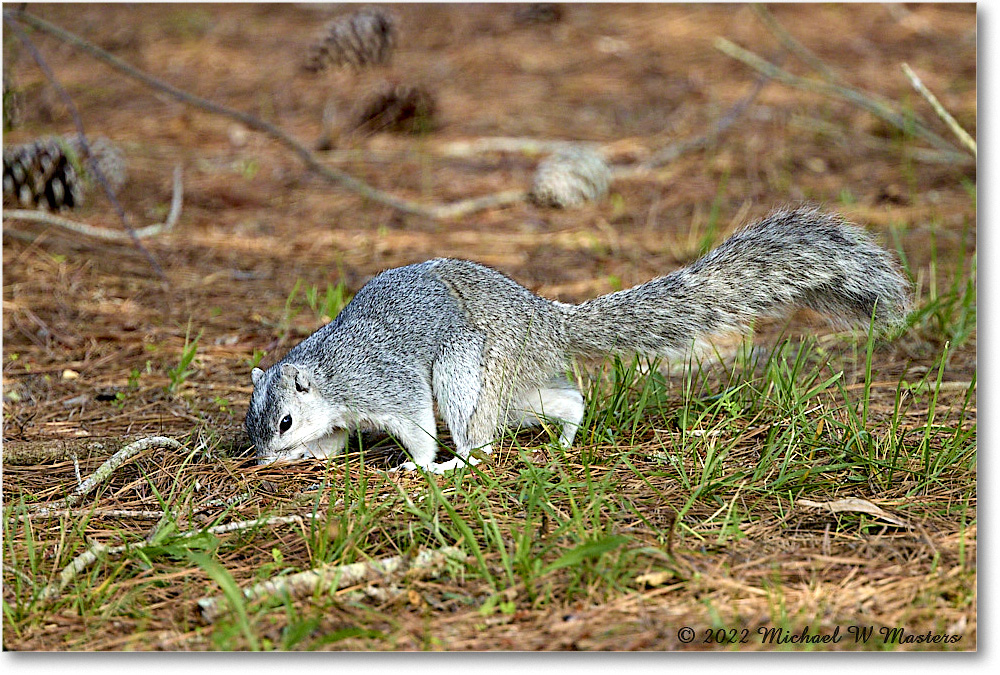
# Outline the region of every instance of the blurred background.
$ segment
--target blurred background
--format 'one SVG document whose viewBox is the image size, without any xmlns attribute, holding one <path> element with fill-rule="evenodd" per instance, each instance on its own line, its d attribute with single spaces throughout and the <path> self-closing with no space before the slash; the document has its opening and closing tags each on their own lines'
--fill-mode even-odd
<svg viewBox="0 0 1000 675">
<path fill-rule="evenodd" d="M 497 267 L 540 295 L 573 302 L 645 281 L 695 259 L 741 224 L 788 203 L 816 202 L 868 226 L 887 247 L 900 250 L 922 298 L 948 280 L 969 275 L 976 244 L 975 159 L 910 83 L 901 66 L 906 62 L 967 132 L 976 137 L 976 11 L 974 5 L 667 5 L 344 5 L 322 4 L 29 5 L 30 13 L 75 33 L 116 57 L 184 91 L 252 116 L 285 131 L 320 163 L 382 192 L 366 196 L 309 170 L 287 146 L 231 117 L 202 111 L 123 75 L 63 41 L 26 25 L 31 40 L 74 102 L 89 136 L 98 138 L 121 205 L 136 228 L 169 220 L 174 166 L 183 169 L 183 207 L 173 228 L 141 240 L 148 255 L 126 238 L 110 242 L 49 224 L 4 217 L 4 426 L 28 437 L 169 425 L 190 426 L 191 418 L 238 425 L 253 363 L 269 363 L 328 318 L 364 281 L 383 269 L 440 256 L 466 257 Z M 37 140 L 75 132 L 71 111 L 12 30 L 4 32 L 5 183 L 15 148 L 23 171 L 67 148 Z M 69 178 L 73 202 L 49 205 L 65 218 L 121 232 L 115 209 L 82 164 Z M 538 168 L 563 148 L 562 142 L 582 143 L 599 157 L 593 176 L 571 165 L 542 176 Z M 51 173 L 20 202 L 5 191 L 5 212 L 51 199 Z M 137 409 L 117 415 L 90 395 L 125 391 Z M 440 206 L 484 196 L 488 202 L 457 217 L 441 217 Z M 944 337 L 911 343 L 906 359 L 932 358 Z M 198 349 L 179 385 L 171 373 L 198 334 Z M 563 189 L 580 198 L 565 209 L 539 196 Z M 974 323 L 966 357 L 954 356 L 948 367 L 975 367 Z M 86 399 L 85 411 L 68 423 L 62 402 Z M 746 64 L 753 56 L 782 69 L 776 78 Z M 170 386 L 187 396 L 160 396 Z"/>
</svg>

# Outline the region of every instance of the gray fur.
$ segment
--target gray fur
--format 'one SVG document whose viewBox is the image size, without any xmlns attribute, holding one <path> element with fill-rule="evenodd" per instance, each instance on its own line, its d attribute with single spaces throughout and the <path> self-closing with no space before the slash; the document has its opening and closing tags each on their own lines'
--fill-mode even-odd
<svg viewBox="0 0 1000 675">
<path fill-rule="evenodd" d="M 840 321 L 866 326 L 874 313 L 877 328 L 901 321 L 908 307 L 908 287 L 891 257 L 862 230 L 814 208 L 780 211 L 742 230 L 692 265 L 633 288 L 572 306 L 539 297 L 497 271 L 469 261 L 437 259 L 384 272 L 370 281 L 334 320 L 292 349 L 268 371 L 253 371 L 254 389 L 245 425 L 261 461 L 338 454 L 350 429 L 382 429 L 397 437 L 414 459 L 402 467 L 440 472 L 475 460 L 469 453 L 477 447 L 487 452 L 502 425 L 537 424 L 550 420 L 562 426 L 561 442 L 569 447 L 584 413 L 583 398 L 564 375 L 572 355 L 636 352 L 652 355 L 678 355 L 711 334 L 742 329 L 756 317 L 777 315 L 794 306 L 810 307 Z M 456 441 L 457 459 L 435 464 L 436 440 L 434 402 Z M 283 434 L 278 428 L 284 415 L 291 415 L 291 425 Z"/>
</svg>

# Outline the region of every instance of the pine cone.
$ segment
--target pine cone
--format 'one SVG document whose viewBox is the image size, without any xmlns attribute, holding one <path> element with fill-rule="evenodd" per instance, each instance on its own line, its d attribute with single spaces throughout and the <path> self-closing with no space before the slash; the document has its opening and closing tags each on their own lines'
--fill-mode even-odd
<svg viewBox="0 0 1000 675">
<path fill-rule="evenodd" d="M 390 59 L 396 36 L 395 20 L 389 12 L 377 7 L 366 7 L 352 14 L 338 17 L 328 23 L 308 49 L 304 67 L 307 71 L 315 73 L 329 66 L 336 67 L 348 66 L 357 69 L 373 65 L 386 64 Z"/>
<path fill-rule="evenodd" d="M 420 133 L 432 129 L 436 107 L 435 98 L 424 87 L 394 83 L 386 81 L 380 84 L 371 96 L 360 105 L 356 113 L 353 128 L 371 133 L 386 131 L 401 133 Z"/>
<path fill-rule="evenodd" d="M 532 201 L 541 206 L 564 208 L 579 205 L 587 201 L 597 201 L 607 193 L 610 181 L 610 171 L 601 154 L 597 151 L 582 147 L 572 147 L 555 153 L 541 162 L 536 172 L 530 195 Z"/>
<path fill-rule="evenodd" d="M 82 166 L 82 146 L 77 135 L 58 137 L 49 137 L 3 149 L 3 202 L 29 208 L 40 208 L 56 211 L 80 205 L 85 191 L 93 181 Z M 116 193 L 125 182 L 125 162 L 122 152 L 104 137 L 90 139 L 90 147 L 97 164 Z"/>
<path fill-rule="evenodd" d="M 556 23 L 562 20 L 563 14 L 563 8 L 561 4 L 555 3 L 532 3 L 516 8 L 513 15 L 515 23 L 523 25 Z"/>
</svg>

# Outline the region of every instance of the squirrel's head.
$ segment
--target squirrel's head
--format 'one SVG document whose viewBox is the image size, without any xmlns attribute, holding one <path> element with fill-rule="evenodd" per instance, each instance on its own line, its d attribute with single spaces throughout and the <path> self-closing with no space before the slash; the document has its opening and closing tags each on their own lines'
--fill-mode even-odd
<svg viewBox="0 0 1000 675">
<path fill-rule="evenodd" d="M 265 372 L 258 367 L 252 370 L 251 377 L 254 388 L 245 420 L 245 429 L 256 449 L 256 455 L 260 464 L 313 456 L 310 444 L 328 433 L 334 423 L 331 406 L 323 400 L 322 393 L 316 388 L 313 375 L 303 366 L 280 362 Z"/>
</svg>

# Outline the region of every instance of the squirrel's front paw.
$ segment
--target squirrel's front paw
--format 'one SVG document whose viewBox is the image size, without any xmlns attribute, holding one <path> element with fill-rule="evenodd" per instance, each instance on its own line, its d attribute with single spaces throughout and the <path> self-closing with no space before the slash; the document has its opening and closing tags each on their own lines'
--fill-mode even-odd
<svg viewBox="0 0 1000 675">
<path fill-rule="evenodd" d="M 445 462 L 439 463 L 432 462 L 423 468 L 428 472 L 440 475 L 446 472 L 468 465 L 478 465 L 482 460 L 470 456 L 469 458 L 465 459 L 457 457 Z M 388 472 L 413 471 L 417 469 L 418 465 L 411 461 L 389 469 Z"/>
<path fill-rule="evenodd" d="M 455 457 L 448 461 L 441 463 L 432 463 L 426 468 L 430 473 L 441 474 L 468 465 L 473 466 L 479 464 L 481 460 L 471 456 L 464 459 L 460 457 Z"/>
</svg>

